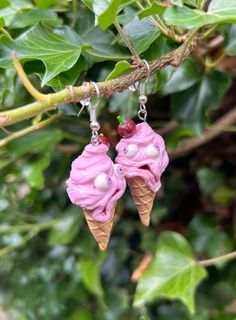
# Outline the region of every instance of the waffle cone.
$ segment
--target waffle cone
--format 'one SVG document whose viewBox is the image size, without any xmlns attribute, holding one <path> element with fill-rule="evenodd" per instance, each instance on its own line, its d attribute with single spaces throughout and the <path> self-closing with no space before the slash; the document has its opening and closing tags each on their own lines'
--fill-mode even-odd
<svg viewBox="0 0 236 320">
<path fill-rule="evenodd" d="M 130 189 L 133 200 L 138 210 L 141 221 L 145 226 L 148 226 L 150 222 L 150 216 L 153 205 L 154 200 L 156 193 L 151 190 L 147 185 L 145 182 L 145 180 L 140 177 L 137 177 L 133 178 L 127 179 L 128 184 Z"/>
<path fill-rule="evenodd" d="M 114 220 L 114 216 L 116 208 L 116 204 L 112 207 L 111 214 L 111 219 L 105 222 L 99 222 L 93 219 L 91 211 L 83 209 L 84 214 L 89 228 L 92 234 L 97 242 L 99 247 L 101 251 L 105 251 L 107 247 L 110 237 L 111 231 L 113 224 Z"/>
</svg>

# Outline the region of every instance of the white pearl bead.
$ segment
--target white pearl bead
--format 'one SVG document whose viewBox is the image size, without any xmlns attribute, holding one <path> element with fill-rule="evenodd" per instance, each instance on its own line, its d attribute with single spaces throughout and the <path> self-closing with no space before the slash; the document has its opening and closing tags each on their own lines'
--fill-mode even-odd
<svg viewBox="0 0 236 320">
<path fill-rule="evenodd" d="M 127 158 L 131 158 L 135 156 L 138 152 L 138 148 L 137 145 L 133 144 L 131 144 L 127 146 L 127 150 L 126 155 Z"/>
<path fill-rule="evenodd" d="M 101 191 L 108 191 L 110 187 L 111 183 L 111 179 L 107 174 L 103 173 L 99 175 L 95 178 L 94 182 L 94 186 L 97 187 L 95 188 Z"/>
<path fill-rule="evenodd" d="M 148 158 L 154 159 L 158 157 L 160 153 L 160 151 L 158 147 L 156 147 L 152 144 L 150 144 L 146 149 L 146 154 Z"/>
</svg>

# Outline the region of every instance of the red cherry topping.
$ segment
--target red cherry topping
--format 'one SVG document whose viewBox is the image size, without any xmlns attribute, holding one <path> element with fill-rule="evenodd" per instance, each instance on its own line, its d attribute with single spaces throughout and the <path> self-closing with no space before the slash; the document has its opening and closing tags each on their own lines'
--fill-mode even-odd
<svg viewBox="0 0 236 320">
<path fill-rule="evenodd" d="M 118 127 L 118 132 L 123 138 L 127 138 L 132 136 L 135 133 L 136 129 L 136 125 L 134 121 L 133 120 L 129 120 L 123 121 L 123 120 L 119 115 L 117 118 L 120 123 Z"/>
<path fill-rule="evenodd" d="M 108 138 L 106 136 L 100 135 L 98 137 L 99 144 L 100 143 L 107 145 L 109 147 L 110 147 L 110 143 Z"/>
</svg>

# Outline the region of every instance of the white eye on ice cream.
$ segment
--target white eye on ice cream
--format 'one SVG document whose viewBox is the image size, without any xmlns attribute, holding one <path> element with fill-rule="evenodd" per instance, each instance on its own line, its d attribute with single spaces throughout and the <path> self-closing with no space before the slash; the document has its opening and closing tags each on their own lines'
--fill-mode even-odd
<svg viewBox="0 0 236 320">
<path fill-rule="evenodd" d="M 101 174 L 100 174 L 96 177 L 94 181 L 94 185 L 96 188 L 97 189 L 101 191 L 108 191 L 111 186 L 112 182 L 111 177 L 104 173 L 103 173 Z"/>
<path fill-rule="evenodd" d="M 152 159 L 156 159 L 160 154 L 160 149 L 157 144 L 150 144 L 146 149 L 146 154 L 148 158 Z"/>
<path fill-rule="evenodd" d="M 125 174 L 125 171 L 123 167 L 117 164 L 115 164 L 114 167 L 114 171 L 116 176 L 120 178 L 123 178 Z"/>
<path fill-rule="evenodd" d="M 129 145 L 125 147 L 123 151 L 127 158 L 131 158 L 135 156 L 138 152 L 139 151 L 137 145 L 133 144 L 129 144 Z"/>
</svg>

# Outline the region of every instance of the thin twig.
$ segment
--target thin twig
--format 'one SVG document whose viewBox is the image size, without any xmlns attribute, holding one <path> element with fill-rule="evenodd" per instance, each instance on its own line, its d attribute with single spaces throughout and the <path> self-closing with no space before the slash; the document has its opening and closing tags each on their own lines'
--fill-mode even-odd
<svg viewBox="0 0 236 320">
<path fill-rule="evenodd" d="M 42 102 L 49 102 L 50 100 L 50 95 L 46 95 L 41 93 L 34 87 L 25 73 L 23 68 L 19 60 L 18 59 L 15 51 L 13 51 L 12 55 L 12 59 L 16 70 L 18 75 L 20 78 L 24 86 L 31 95 L 36 99 Z"/>
<path fill-rule="evenodd" d="M 171 159 L 179 158 L 180 157 L 185 156 L 187 152 L 188 153 L 205 144 L 216 138 L 220 133 L 221 135 L 222 130 L 219 130 L 219 127 L 226 127 L 235 123 L 236 123 L 236 108 L 234 108 L 226 114 L 212 125 L 209 129 L 207 129 L 204 135 L 199 137 L 195 137 L 183 139 L 178 147 L 174 150 L 169 150 L 168 153 Z"/>
<path fill-rule="evenodd" d="M 0 141 L 0 147 L 2 147 L 6 145 L 12 141 L 22 137 L 28 134 L 38 130 L 45 127 L 49 125 L 60 118 L 63 114 L 63 112 L 58 112 L 57 114 L 43 121 L 36 123 L 33 125 L 29 127 L 23 129 L 11 134 L 7 137 L 1 140 Z"/>
<path fill-rule="evenodd" d="M 210 259 L 197 261 L 197 263 L 203 266 L 211 266 L 221 262 L 223 262 L 231 260 L 236 259 L 236 251 L 234 251 L 234 252 L 214 258 Z"/>
<path fill-rule="evenodd" d="M 121 37 L 127 46 L 133 57 L 133 60 L 138 63 L 142 65 L 142 61 L 139 56 L 129 39 L 123 30 L 118 21 L 117 20 L 114 24 L 114 25 L 118 32 Z"/>
<path fill-rule="evenodd" d="M 9 33 L 5 28 L 1 27 L 0 30 L 4 35 L 5 37 L 11 41 L 13 41 L 13 39 Z"/>
</svg>

